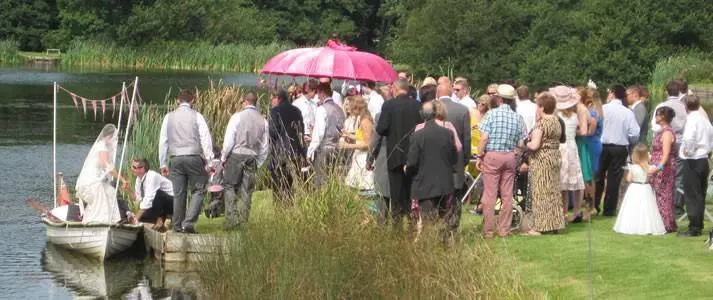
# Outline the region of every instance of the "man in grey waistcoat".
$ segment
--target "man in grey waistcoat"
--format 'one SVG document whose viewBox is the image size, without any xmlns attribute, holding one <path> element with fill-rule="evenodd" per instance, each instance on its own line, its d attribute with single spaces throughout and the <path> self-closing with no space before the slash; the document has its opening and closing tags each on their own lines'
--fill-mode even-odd
<svg viewBox="0 0 713 300">
<path fill-rule="evenodd" d="M 310 143 L 307 152 L 307 157 L 313 164 L 316 186 L 320 186 L 325 183 L 325 180 L 330 174 L 331 167 L 335 166 L 339 160 L 338 149 L 337 147 L 341 136 L 341 131 L 344 125 L 345 117 L 344 111 L 336 104 L 332 98 L 332 87 L 327 83 L 321 83 L 317 88 L 318 97 L 320 104 L 315 113 L 315 122 Z"/>
<path fill-rule="evenodd" d="M 232 115 L 226 129 L 221 156 L 221 160 L 225 165 L 225 173 L 224 178 L 226 214 L 225 227 L 229 229 L 247 224 L 250 210 L 253 187 L 257 170 L 267 158 L 269 145 L 269 137 L 268 122 L 264 119 L 255 106 L 258 99 L 254 92 L 249 92 L 243 96 L 242 102 L 243 110 Z M 236 192 L 240 193 L 241 200 L 236 204 Z"/>
<path fill-rule="evenodd" d="M 196 98 L 190 90 L 184 89 L 179 94 L 177 98 L 179 105 L 175 110 L 167 114 L 162 123 L 160 134 L 159 149 L 159 157 L 162 174 L 169 177 L 173 185 L 174 195 L 172 222 L 173 232 L 195 233 L 194 225 L 200 213 L 208 179 L 206 164 L 213 159 L 211 134 L 203 116 L 191 108 Z M 192 195 L 190 205 L 186 212 L 187 189 L 190 184 L 192 189 Z"/>
</svg>

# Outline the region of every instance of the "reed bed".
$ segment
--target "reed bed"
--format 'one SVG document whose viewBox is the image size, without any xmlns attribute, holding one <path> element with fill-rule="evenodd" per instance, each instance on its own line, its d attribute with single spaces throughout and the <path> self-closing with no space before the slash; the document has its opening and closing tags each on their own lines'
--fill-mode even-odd
<svg viewBox="0 0 713 300">
<path fill-rule="evenodd" d="M 128 68 L 139 69 L 200 70 L 248 72 L 258 72 L 267 60 L 282 51 L 292 48 L 289 44 L 282 43 L 274 43 L 263 45 L 235 44 L 226 44 L 214 45 L 207 43 L 193 43 L 165 42 L 148 45 L 140 48 L 121 46 L 115 44 L 94 42 L 77 40 L 72 42 L 62 59 L 61 64 L 68 67 Z"/>
<path fill-rule="evenodd" d="M 0 40 L 0 63 L 5 64 L 18 64 L 22 62 L 19 54 L 18 43 L 13 40 Z"/>
<path fill-rule="evenodd" d="M 651 99 L 652 109 L 657 104 L 665 100 L 666 96 L 665 91 L 665 85 L 673 79 L 686 79 L 689 83 L 710 83 L 713 79 L 713 60 L 710 55 L 698 54 L 686 54 L 667 58 L 662 60 L 657 63 L 651 76 L 651 83 L 647 86 L 651 93 Z"/>
<path fill-rule="evenodd" d="M 292 190 L 293 203 L 284 206 L 274 203 L 277 208 L 254 212 L 248 225 L 237 232 L 227 233 L 229 252 L 223 256 L 214 256 L 201 263 L 201 273 L 205 290 L 210 298 L 221 299 L 531 299 L 542 298 L 538 294 L 522 286 L 522 282 L 514 270 L 506 267 L 497 255 L 473 232 L 461 238 L 465 241 L 477 241 L 470 244 L 458 241 L 448 245 L 441 242 L 437 226 L 426 228 L 416 243 L 404 229 L 379 226 L 367 207 L 370 201 L 360 197 L 356 191 L 346 187 L 340 182 L 341 172 L 337 170 L 325 186 L 317 189 L 298 181 Z"/>
</svg>

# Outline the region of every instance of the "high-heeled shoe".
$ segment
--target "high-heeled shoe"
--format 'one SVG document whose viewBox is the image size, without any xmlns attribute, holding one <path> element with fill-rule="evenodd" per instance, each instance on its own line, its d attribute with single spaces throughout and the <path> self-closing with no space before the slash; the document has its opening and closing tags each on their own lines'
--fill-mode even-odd
<svg viewBox="0 0 713 300">
<path fill-rule="evenodd" d="M 577 223 L 581 223 L 582 221 L 582 215 L 581 213 L 579 214 L 573 218 L 569 220 L 569 223 L 575 224 Z"/>
</svg>

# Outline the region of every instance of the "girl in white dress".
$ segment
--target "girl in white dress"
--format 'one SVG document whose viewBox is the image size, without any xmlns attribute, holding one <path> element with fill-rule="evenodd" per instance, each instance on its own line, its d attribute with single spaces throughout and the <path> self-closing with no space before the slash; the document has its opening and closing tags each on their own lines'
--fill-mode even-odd
<svg viewBox="0 0 713 300">
<path fill-rule="evenodd" d="M 374 123 L 368 110 L 366 100 L 361 96 L 348 96 L 349 110 L 349 116 L 345 121 L 343 136 L 344 141 L 340 143 L 340 149 L 346 149 L 353 150 L 350 167 L 345 180 L 347 186 L 363 191 L 374 189 L 374 184 L 372 171 L 368 170 L 366 166 L 367 159 Z"/>
<path fill-rule="evenodd" d="M 635 148 L 632 157 L 633 164 L 629 164 L 626 179 L 629 185 L 624 196 L 616 222 L 613 228 L 615 232 L 626 234 L 639 235 L 662 235 L 666 233 L 665 227 L 657 206 L 654 190 L 648 182 L 649 158 L 649 154 L 646 146 L 642 144 L 638 144 Z"/>
</svg>

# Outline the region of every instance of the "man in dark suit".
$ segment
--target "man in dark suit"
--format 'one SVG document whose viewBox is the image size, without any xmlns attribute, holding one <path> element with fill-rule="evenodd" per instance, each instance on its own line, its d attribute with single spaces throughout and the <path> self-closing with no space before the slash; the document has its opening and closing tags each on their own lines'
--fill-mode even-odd
<svg viewBox="0 0 713 300">
<path fill-rule="evenodd" d="M 647 112 L 646 104 L 641 97 L 642 92 L 639 86 L 634 85 L 629 87 L 626 92 L 627 104 L 634 113 L 636 121 L 639 126 L 640 130 L 639 141 L 643 141 L 645 144 L 646 136 L 641 134 L 642 131 L 645 135 L 648 125 L 646 122 Z"/>
<path fill-rule="evenodd" d="M 273 196 L 276 203 L 286 204 L 290 204 L 290 192 L 292 185 L 293 175 L 299 174 L 299 166 L 304 158 L 303 132 L 304 126 L 302 114 L 300 110 L 289 102 L 286 91 L 280 89 L 272 92 L 272 98 L 269 122 L 270 151 L 269 169 L 271 173 L 271 183 L 273 191 Z"/>
<path fill-rule="evenodd" d="M 454 177 L 454 186 L 455 190 L 454 195 L 455 199 L 461 199 L 465 193 L 465 166 L 469 161 L 471 154 L 471 134 L 470 115 L 467 107 L 450 99 L 451 89 L 450 85 L 440 85 L 437 90 L 437 98 L 444 104 L 446 111 L 446 121 L 452 123 L 456 130 L 459 139 L 463 147 L 458 156 Z M 455 201 L 451 207 L 452 211 L 448 214 L 446 222 L 447 226 L 450 230 L 455 231 L 458 227 L 460 222 L 461 206 L 461 201 Z"/>
<path fill-rule="evenodd" d="M 417 201 L 421 219 L 426 222 L 432 221 L 439 217 L 447 216 L 450 212 L 448 210 L 454 200 L 461 202 L 453 199 L 454 183 L 453 171 L 458 159 L 458 155 L 452 131 L 435 123 L 435 117 L 436 113 L 431 102 L 424 104 L 422 116 L 427 121 L 422 129 L 415 131 L 410 140 L 407 163 L 405 171 L 409 176 L 413 176 L 413 181 L 411 189 L 411 197 Z"/>
<path fill-rule="evenodd" d="M 390 205 L 394 221 L 397 225 L 403 216 L 407 214 L 411 198 L 410 195 L 411 179 L 405 174 L 403 170 L 406 163 L 410 136 L 417 124 L 421 123 L 420 108 L 420 104 L 413 98 L 407 95 L 409 84 L 407 80 L 400 79 L 393 84 L 394 94 L 395 98 L 384 103 L 379 121 L 376 128 L 377 133 L 381 136 L 385 136 L 387 140 L 387 163 L 391 197 L 390 198 Z"/>
</svg>

